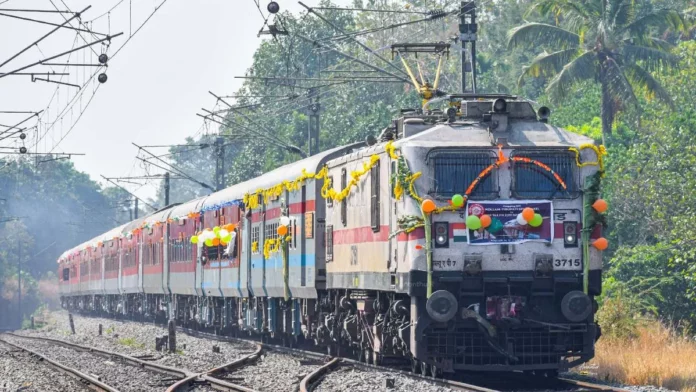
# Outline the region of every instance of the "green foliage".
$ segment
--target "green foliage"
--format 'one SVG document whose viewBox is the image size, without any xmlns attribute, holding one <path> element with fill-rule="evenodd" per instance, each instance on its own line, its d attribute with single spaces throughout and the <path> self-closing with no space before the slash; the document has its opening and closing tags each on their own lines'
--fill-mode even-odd
<svg viewBox="0 0 696 392">
<path fill-rule="evenodd" d="M 115 201 L 84 173 L 76 171 L 71 162 L 57 161 L 37 163 L 33 160 L 22 157 L 18 159 L 0 158 L 0 200 L 0 223 L 0 288 L 2 292 L 0 299 L 0 314 L 17 315 L 17 265 L 21 263 L 22 275 L 22 318 L 32 313 L 40 303 L 37 280 L 55 270 L 57 260 L 62 252 L 109 229 L 119 223 L 125 223 L 126 219 L 111 206 Z M 20 319 L 12 317 L 1 317 L 0 326 L 17 326 Z"/>
<path fill-rule="evenodd" d="M 674 67 L 679 59 L 668 51 L 673 45 L 654 34 L 666 28 L 678 30 L 684 27 L 682 17 L 674 9 L 657 7 L 649 0 L 589 0 L 581 2 L 569 2 L 562 0 L 537 0 L 529 10 L 554 20 L 545 22 L 527 22 L 510 30 L 508 44 L 514 48 L 524 47 L 542 51 L 524 68 L 520 78 L 520 85 L 528 78 L 550 78 L 545 90 L 552 100 L 559 101 L 567 97 L 578 83 L 597 82 L 601 85 L 601 114 L 603 134 L 610 135 L 617 111 L 626 107 L 639 108 L 637 95 L 641 94 L 649 99 L 656 98 L 671 105 L 673 102 L 669 93 L 653 75 L 666 67 Z"/>
<path fill-rule="evenodd" d="M 129 347 L 137 349 L 141 349 L 145 347 L 145 345 L 143 344 L 138 342 L 135 338 L 129 337 L 127 338 L 120 338 L 118 341 L 119 344 Z"/>
</svg>

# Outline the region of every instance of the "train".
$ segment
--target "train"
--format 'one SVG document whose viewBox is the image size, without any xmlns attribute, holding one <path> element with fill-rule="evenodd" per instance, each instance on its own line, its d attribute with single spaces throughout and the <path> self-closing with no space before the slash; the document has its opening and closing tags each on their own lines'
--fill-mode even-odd
<svg viewBox="0 0 696 392">
<path fill-rule="evenodd" d="M 398 118 L 366 141 L 333 148 L 189 202 L 172 205 L 118 227 L 64 252 L 57 262 L 62 307 L 74 311 L 113 317 L 167 322 L 233 336 L 248 335 L 289 345 L 312 344 L 332 355 L 356 355 L 364 362 L 403 361 L 416 373 L 444 377 L 458 372 L 521 371 L 551 376 L 592 359 L 601 330 L 595 319 L 602 281 L 602 252 L 608 242 L 602 237 L 603 209 L 598 207 L 605 150 L 590 138 L 549 124 L 550 110 L 513 95 L 453 94 L 446 97 L 447 109 L 403 109 Z"/>
</svg>

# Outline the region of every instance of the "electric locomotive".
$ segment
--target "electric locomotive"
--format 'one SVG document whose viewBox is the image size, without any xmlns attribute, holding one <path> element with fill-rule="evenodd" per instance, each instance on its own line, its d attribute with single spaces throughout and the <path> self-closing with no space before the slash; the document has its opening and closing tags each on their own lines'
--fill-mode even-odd
<svg viewBox="0 0 696 392">
<path fill-rule="evenodd" d="M 460 371 L 526 371 L 552 374 L 592 359 L 600 330 L 594 319 L 597 295 L 601 294 L 601 217 L 593 207 L 603 171 L 602 150 L 588 138 L 548 124 L 549 109 L 534 110 L 531 103 L 512 95 L 448 95 L 447 110 L 407 110 L 377 137 L 361 143 L 334 148 L 191 202 L 171 206 L 112 230 L 63 254 L 59 260 L 60 293 L 64 308 L 115 317 L 166 321 L 171 318 L 188 327 L 213 329 L 221 334 L 249 334 L 282 341 L 289 345 L 301 343 L 322 346 L 332 355 L 357 355 L 364 361 L 378 363 L 388 358 L 410 361 L 413 371 L 433 376 Z"/>
</svg>

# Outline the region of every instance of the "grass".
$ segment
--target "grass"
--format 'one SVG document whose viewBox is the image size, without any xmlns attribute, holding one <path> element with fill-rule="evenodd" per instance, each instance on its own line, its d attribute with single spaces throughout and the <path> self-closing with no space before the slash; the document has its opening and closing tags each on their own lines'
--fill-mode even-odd
<svg viewBox="0 0 696 392">
<path fill-rule="evenodd" d="M 121 338 L 117 341 L 122 345 L 134 348 L 141 349 L 145 347 L 145 345 L 138 342 L 133 338 Z"/>
<path fill-rule="evenodd" d="M 653 385 L 684 392 L 696 392 L 696 340 L 692 337 L 685 336 L 657 321 L 647 321 L 643 320 L 636 325 L 635 333 L 630 336 L 603 336 L 596 345 L 596 356 L 587 367 L 592 369 L 593 377 L 635 385 Z"/>
</svg>

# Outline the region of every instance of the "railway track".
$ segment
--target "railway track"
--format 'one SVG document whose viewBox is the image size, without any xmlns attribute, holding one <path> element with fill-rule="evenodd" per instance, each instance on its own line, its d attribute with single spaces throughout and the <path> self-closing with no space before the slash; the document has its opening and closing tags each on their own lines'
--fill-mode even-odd
<svg viewBox="0 0 696 392">
<path fill-rule="evenodd" d="M 96 391 L 109 392 L 119 392 L 119 390 L 103 382 L 97 378 L 65 365 L 59 362 L 50 359 L 36 352 L 22 346 L 8 342 L 0 338 L 0 345 L 4 345 L 20 352 L 23 352 L 36 359 L 43 365 L 51 368 L 56 371 L 69 376 L 75 379 L 87 389 L 88 388 Z M 6 351 L 3 355 L 10 355 Z"/>
<path fill-rule="evenodd" d="M 296 392 L 323 391 L 322 384 L 326 386 L 325 390 L 337 390 L 331 388 L 331 377 L 342 372 L 356 374 L 364 373 L 363 377 L 379 378 L 382 373 L 384 378 L 410 381 L 396 382 L 403 385 L 412 382 L 426 383 L 433 387 L 427 390 L 449 391 L 503 392 L 508 391 L 541 391 L 586 392 L 595 391 L 618 392 L 631 392 L 625 389 L 599 384 L 563 378 L 555 379 L 532 377 L 517 373 L 493 376 L 478 374 L 459 380 L 439 379 L 423 376 L 392 367 L 368 364 L 347 358 L 332 358 L 322 353 L 264 343 L 250 338 L 245 339 L 220 335 L 181 327 L 177 327 L 177 331 L 193 337 L 231 343 L 252 343 L 256 345 L 255 351 L 231 362 L 203 372 L 190 372 L 144 361 L 124 355 L 77 345 L 55 339 L 24 336 L 8 334 L 19 338 L 42 340 L 79 348 L 84 351 L 100 352 L 105 356 L 118 356 L 134 365 L 158 369 L 163 373 L 179 378 L 172 382 L 167 391 L 175 392 L 192 390 L 201 391 L 216 390 L 250 392 L 260 392 L 268 390 Z M 279 374 L 269 373 L 258 365 L 275 355 L 283 355 L 296 357 L 305 368 L 303 377 L 296 378 L 290 388 L 277 387 L 272 389 L 256 386 L 245 379 L 244 375 L 249 373 L 275 381 L 279 379 Z M 349 390 L 355 392 L 374 389 L 362 389 L 356 387 Z M 422 390 L 421 387 L 413 387 L 401 390 Z M 379 390 L 392 389 L 384 385 L 380 385 Z M 393 390 L 400 391 L 398 384 Z"/>
<path fill-rule="evenodd" d="M 190 376 L 192 372 L 146 361 L 126 355 L 96 348 L 79 345 L 56 339 L 19 335 L 12 333 L 5 333 L 2 337 L 4 342 L 38 354 L 52 362 L 67 367 L 71 365 L 71 369 L 102 383 L 109 388 L 104 390 L 125 392 L 134 391 L 146 391 L 166 388 L 171 383 Z M 30 344 L 20 344 L 16 341 L 22 341 Z M 81 354 L 75 356 L 75 351 Z M 14 340 L 9 342 L 7 338 Z"/>
</svg>

